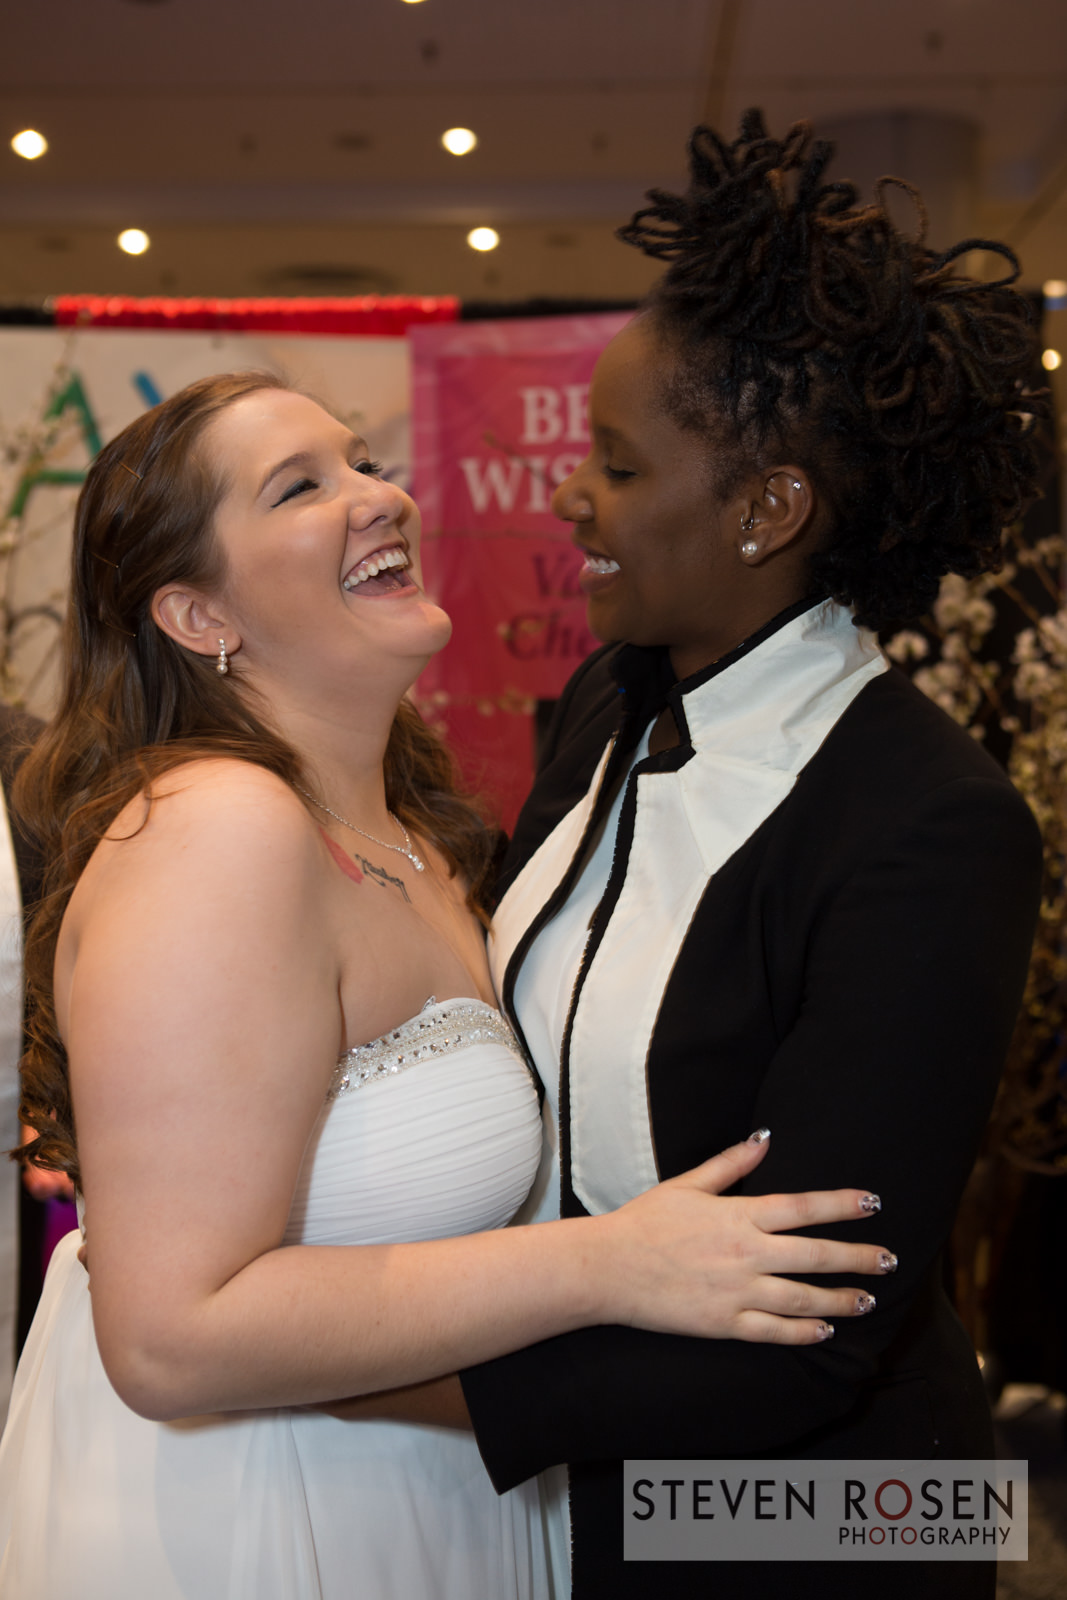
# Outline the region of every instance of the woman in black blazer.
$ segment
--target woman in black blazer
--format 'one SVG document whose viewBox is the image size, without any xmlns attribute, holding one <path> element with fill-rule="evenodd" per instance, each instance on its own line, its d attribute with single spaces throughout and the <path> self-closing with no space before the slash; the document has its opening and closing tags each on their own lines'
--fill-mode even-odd
<svg viewBox="0 0 1067 1600">
<path fill-rule="evenodd" d="M 486 1464 L 500 1490 L 556 1463 L 569 1462 L 575 1597 L 837 1595 L 992 1596 L 993 1563 L 726 1565 L 624 1563 L 622 1463 L 626 1458 L 981 1458 L 993 1455 L 991 1425 L 973 1352 L 943 1293 L 939 1259 L 987 1117 L 1022 989 L 1037 906 L 1041 843 L 1028 809 L 983 750 L 884 661 L 872 629 L 926 610 L 947 570 L 972 575 L 999 562 L 1000 531 L 1034 489 L 1025 380 L 1032 344 L 1025 303 L 1008 289 L 952 276 L 957 249 L 940 256 L 895 230 L 880 201 L 858 210 L 851 187 L 820 183 L 829 151 L 800 126 L 776 142 L 751 112 L 733 146 L 698 129 L 687 196 L 654 195 L 622 236 L 672 263 L 645 311 L 605 351 L 592 386 L 590 456 L 556 492 L 556 513 L 574 525 L 593 632 L 609 643 L 580 669 L 565 693 L 507 862 L 490 948 L 500 998 L 535 1059 L 559 1122 L 558 1168 L 546 1176 L 538 1216 L 600 1213 L 766 1123 L 774 1134 L 767 1159 L 740 1187 L 752 1194 L 872 1182 L 885 1199 L 879 1230 L 899 1259 L 867 1319 L 839 1322 L 832 1341 L 789 1349 L 597 1328 L 557 1338 L 463 1374 L 465 1397 Z"/>
</svg>

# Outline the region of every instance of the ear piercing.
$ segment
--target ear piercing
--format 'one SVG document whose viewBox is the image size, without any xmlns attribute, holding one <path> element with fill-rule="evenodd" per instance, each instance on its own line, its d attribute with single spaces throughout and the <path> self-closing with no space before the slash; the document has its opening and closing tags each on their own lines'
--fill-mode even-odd
<svg viewBox="0 0 1067 1600">
<path fill-rule="evenodd" d="M 220 639 L 216 670 L 219 675 L 222 676 L 229 674 L 229 666 L 226 647 L 224 639 Z"/>
<path fill-rule="evenodd" d="M 748 560 L 752 560 L 760 554 L 758 542 L 752 539 L 747 539 L 741 545 L 740 550 L 743 557 Z M 747 517 L 742 516 L 740 520 L 740 528 L 743 533 L 749 533 L 755 525 L 755 512 L 751 510 Z M 800 491 L 803 486 L 801 481 L 792 479 L 792 486 L 794 490 Z"/>
</svg>

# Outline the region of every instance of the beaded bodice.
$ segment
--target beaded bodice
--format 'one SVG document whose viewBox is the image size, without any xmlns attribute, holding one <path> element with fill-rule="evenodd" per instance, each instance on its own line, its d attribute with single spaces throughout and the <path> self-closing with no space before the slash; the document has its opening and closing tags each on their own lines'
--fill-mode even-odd
<svg viewBox="0 0 1067 1600">
<path fill-rule="evenodd" d="M 419 1014 L 377 1039 L 347 1051 L 338 1063 L 305 1152 L 286 1229 L 287 1244 L 348 1244 L 425 1239 L 501 1226 L 517 1211 L 534 1179 L 541 1148 L 541 1124 L 536 1088 L 510 1029 L 498 1012 L 478 999 L 459 998 L 438 1002 L 431 999 Z"/>
<path fill-rule="evenodd" d="M 420 1061 L 443 1055 L 473 1043 L 493 1041 L 519 1055 L 519 1047 L 511 1028 L 500 1013 L 482 1001 L 458 999 L 438 1003 L 432 995 L 419 1014 L 376 1040 L 354 1047 L 341 1056 L 334 1073 L 326 1098 L 333 1100 L 377 1078 L 400 1072 Z"/>
</svg>

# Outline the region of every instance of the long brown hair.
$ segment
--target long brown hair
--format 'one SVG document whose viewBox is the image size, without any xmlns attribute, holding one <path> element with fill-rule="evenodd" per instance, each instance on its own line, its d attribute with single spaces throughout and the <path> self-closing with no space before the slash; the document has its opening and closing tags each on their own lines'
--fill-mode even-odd
<svg viewBox="0 0 1067 1600">
<path fill-rule="evenodd" d="M 64 676 L 60 710 L 20 769 L 13 803 L 41 848 L 46 865 L 44 891 L 27 930 L 25 965 L 28 1043 L 22 1062 L 21 1119 L 38 1134 L 16 1156 L 79 1177 L 66 1053 L 56 1027 L 52 976 L 59 929 L 73 889 L 96 846 L 121 810 L 165 772 L 197 756 L 226 755 L 259 764 L 293 786 L 307 783 L 298 754 L 216 673 L 213 659 L 188 652 L 157 628 L 149 608 L 157 590 L 171 581 L 209 589 L 221 579 L 223 563 L 212 533 L 212 518 L 227 485 L 197 446 L 208 424 L 234 401 L 260 390 L 289 387 L 270 373 L 245 372 L 202 379 L 140 417 L 100 451 L 89 472 L 76 509 L 71 596 L 64 643 Z M 384 760 L 387 805 L 410 827 L 430 839 L 470 886 L 468 900 L 475 908 L 492 859 L 492 837 L 471 801 L 459 791 L 450 755 L 406 700 L 395 718 Z"/>
</svg>

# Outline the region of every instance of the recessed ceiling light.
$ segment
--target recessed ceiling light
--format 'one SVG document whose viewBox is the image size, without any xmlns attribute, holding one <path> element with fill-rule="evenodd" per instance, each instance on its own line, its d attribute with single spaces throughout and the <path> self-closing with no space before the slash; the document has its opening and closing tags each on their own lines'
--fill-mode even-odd
<svg viewBox="0 0 1067 1600">
<path fill-rule="evenodd" d="M 411 4 L 415 4 L 422 3 L 422 0 L 404 0 L 404 3 Z"/>
<path fill-rule="evenodd" d="M 467 243 L 472 249 L 482 252 L 493 250 L 498 246 L 500 241 L 498 233 L 490 227 L 483 226 L 472 229 L 467 236 Z"/>
<path fill-rule="evenodd" d="M 11 148 L 21 157 L 28 160 L 34 160 L 46 153 L 48 146 L 48 141 L 38 131 L 31 129 L 25 129 L 16 134 L 10 141 Z"/>
<path fill-rule="evenodd" d="M 441 136 L 441 143 L 448 152 L 456 156 L 462 156 L 472 151 L 478 145 L 478 138 L 471 129 L 460 127 L 447 129 Z"/>
<path fill-rule="evenodd" d="M 118 237 L 117 242 L 121 250 L 132 255 L 141 255 L 150 247 L 150 238 L 142 229 L 132 228 L 123 231 Z"/>
<path fill-rule="evenodd" d="M 1043 296 L 1051 309 L 1064 309 L 1067 305 L 1067 281 L 1054 279 L 1044 281 L 1043 288 Z"/>
<path fill-rule="evenodd" d="M 1043 351 L 1041 359 L 1043 367 L 1049 371 L 1055 371 L 1061 366 L 1063 357 L 1059 351 L 1051 348 L 1047 348 Z"/>
</svg>

